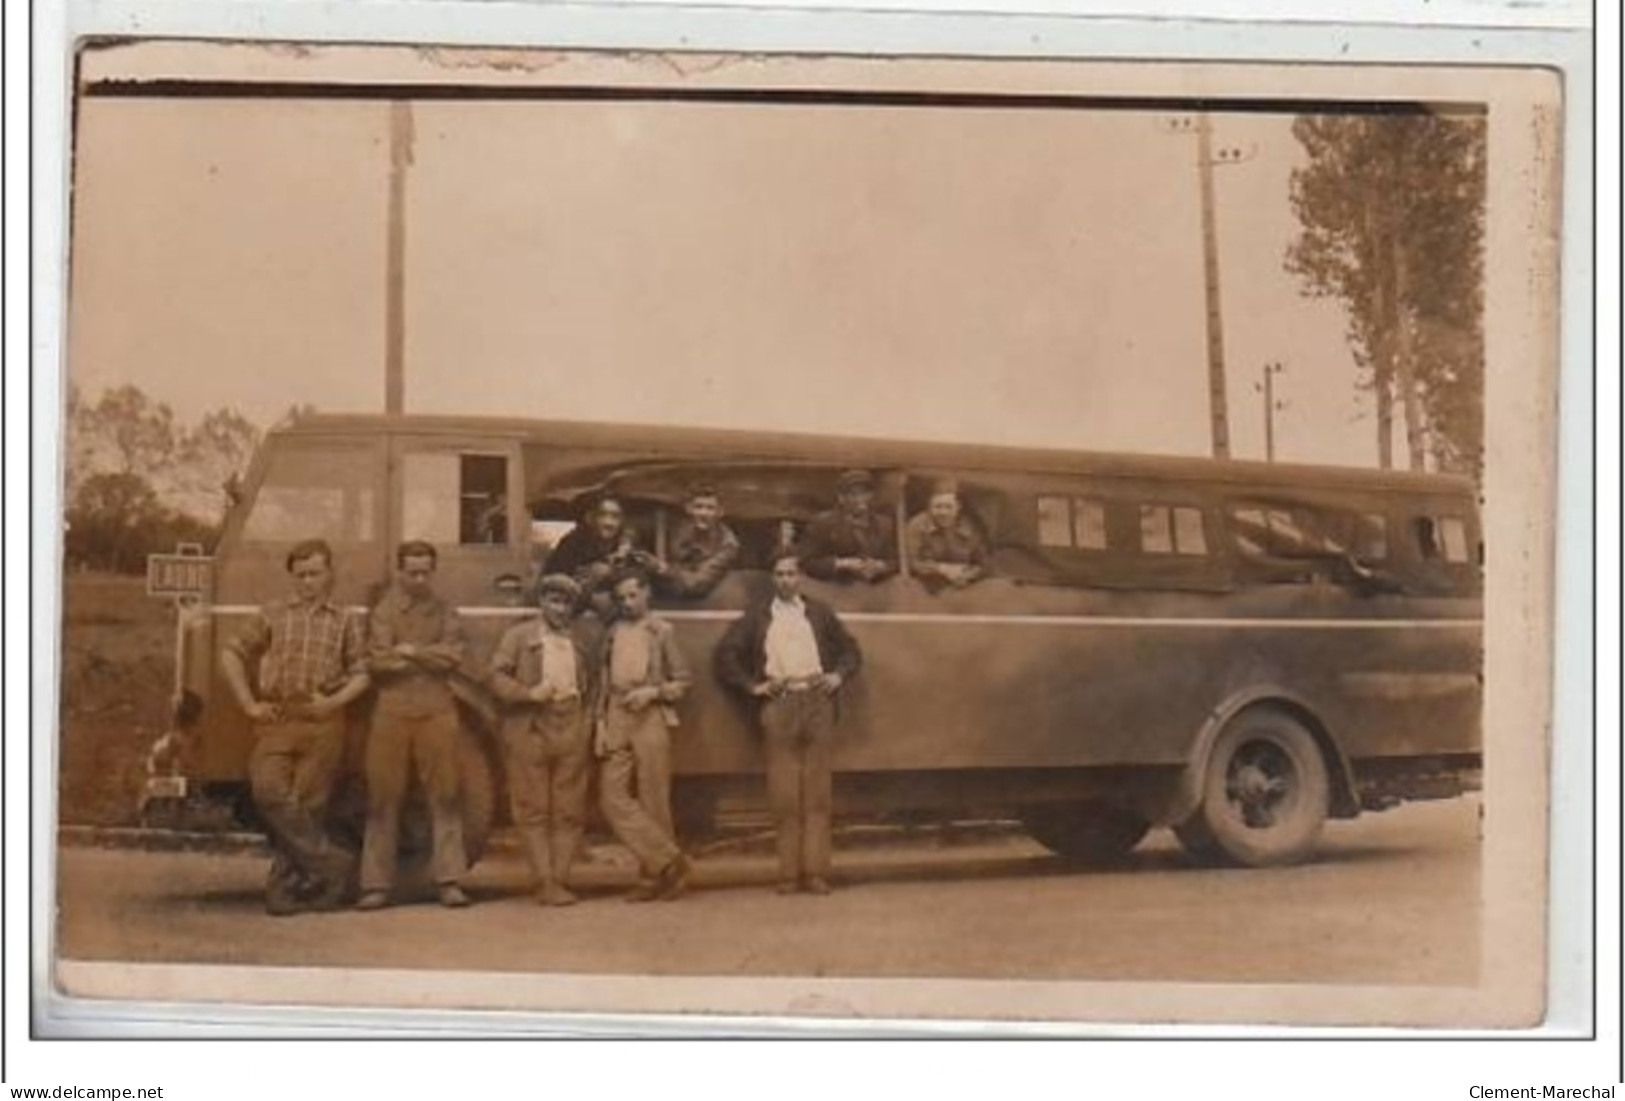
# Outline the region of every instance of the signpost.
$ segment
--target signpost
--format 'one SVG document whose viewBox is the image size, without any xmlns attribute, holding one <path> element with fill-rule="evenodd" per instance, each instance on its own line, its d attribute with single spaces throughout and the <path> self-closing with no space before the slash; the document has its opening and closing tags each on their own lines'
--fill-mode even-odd
<svg viewBox="0 0 1625 1101">
<path fill-rule="evenodd" d="M 149 596 L 172 599 L 176 610 L 175 681 L 174 695 L 177 701 L 181 698 L 184 673 L 185 638 L 188 626 L 201 604 L 207 599 L 212 587 L 214 558 L 205 554 L 201 543 L 180 543 L 173 554 L 149 554 L 147 564 L 147 592 Z M 152 820 L 158 807 L 176 808 L 188 795 L 186 778 L 179 772 L 181 736 L 172 730 L 159 739 L 147 757 L 148 776 L 141 811 L 143 821 Z"/>
<path fill-rule="evenodd" d="M 195 553 L 186 553 L 187 545 L 182 545 L 181 553 L 169 554 L 149 554 L 147 565 L 147 592 L 149 596 L 173 598 L 177 600 L 200 599 L 208 593 L 211 584 L 214 558 L 201 554 L 201 548 Z"/>
</svg>

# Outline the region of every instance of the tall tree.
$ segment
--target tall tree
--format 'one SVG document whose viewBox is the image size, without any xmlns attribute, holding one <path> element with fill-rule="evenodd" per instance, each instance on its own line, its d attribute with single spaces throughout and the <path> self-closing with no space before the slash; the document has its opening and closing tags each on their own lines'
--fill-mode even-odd
<svg viewBox="0 0 1625 1101">
<path fill-rule="evenodd" d="M 1374 392 L 1380 462 L 1392 467 L 1394 404 L 1403 409 L 1409 466 L 1420 470 L 1430 449 L 1439 467 L 1477 474 L 1481 466 L 1483 361 L 1482 314 L 1482 251 L 1485 187 L 1485 130 L 1483 117 L 1422 113 L 1300 116 L 1292 129 L 1307 154 L 1307 163 L 1291 174 L 1291 200 L 1302 229 L 1286 254 L 1285 268 L 1300 278 L 1306 294 L 1341 298 L 1348 314 L 1348 335 L 1363 386 Z"/>
<path fill-rule="evenodd" d="M 138 386 L 126 385 L 104 391 L 89 413 L 91 430 L 99 444 L 110 451 L 114 467 L 118 472 L 138 474 L 150 477 L 173 461 L 179 440 L 179 431 L 171 408 L 165 403 L 152 401 Z"/>
</svg>

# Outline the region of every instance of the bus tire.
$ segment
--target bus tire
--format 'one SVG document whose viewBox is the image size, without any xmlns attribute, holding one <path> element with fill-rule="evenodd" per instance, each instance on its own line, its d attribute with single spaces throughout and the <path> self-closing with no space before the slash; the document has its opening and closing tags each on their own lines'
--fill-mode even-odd
<svg viewBox="0 0 1625 1101">
<path fill-rule="evenodd" d="M 1113 804 L 1093 801 L 1038 805 L 1022 811 L 1021 821 L 1034 839 L 1067 861 L 1083 865 L 1099 866 L 1120 863 L 1148 833 L 1150 825 L 1146 819 L 1130 810 Z"/>
<path fill-rule="evenodd" d="M 1314 736 L 1297 718 L 1279 708 L 1263 706 L 1247 709 L 1230 721 L 1215 740 L 1207 760 L 1199 808 L 1174 830 L 1187 852 L 1202 863 L 1230 863 L 1254 868 L 1299 862 L 1312 854 L 1328 813 L 1330 797 L 1328 769 Z"/>
</svg>

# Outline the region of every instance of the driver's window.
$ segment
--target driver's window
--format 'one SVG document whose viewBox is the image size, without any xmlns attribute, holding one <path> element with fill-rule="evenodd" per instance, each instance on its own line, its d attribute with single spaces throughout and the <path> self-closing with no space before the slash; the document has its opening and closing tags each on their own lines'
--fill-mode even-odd
<svg viewBox="0 0 1625 1101">
<path fill-rule="evenodd" d="M 423 539 L 437 545 L 504 545 L 508 544 L 507 485 L 507 457 L 499 454 L 425 452 L 404 455 L 402 532 L 406 539 Z"/>
</svg>

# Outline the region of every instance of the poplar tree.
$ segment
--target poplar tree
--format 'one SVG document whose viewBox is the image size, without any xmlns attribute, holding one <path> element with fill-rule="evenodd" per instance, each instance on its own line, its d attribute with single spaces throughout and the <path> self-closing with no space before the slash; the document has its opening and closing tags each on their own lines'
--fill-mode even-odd
<svg viewBox="0 0 1625 1101">
<path fill-rule="evenodd" d="M 1418 112 L 1299 116 L 1292 129 L 1307 155 L 1307 163 L 1292 172 L 1289 195 L 1302 230 L 1286 252 L 1285 268 L 1298 277 L 1306 295 L 1340 298 L 1348 314 L 1348 337 L 1359 373 L 1357 384 L 1373 393 L 1376 404 L 1379 459 L 1383 467 L 1392 467 L 1395 405 L 1403 412 L 1409 467 L 1423 470 L 1430 450 L 1437 468 L 1477 475 L 1481 469 L 1484 365 L 1482 268 L 1485 190 L 1485 128 L 1483 116 Z"/>
</svg>

